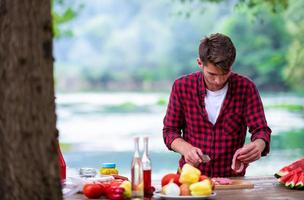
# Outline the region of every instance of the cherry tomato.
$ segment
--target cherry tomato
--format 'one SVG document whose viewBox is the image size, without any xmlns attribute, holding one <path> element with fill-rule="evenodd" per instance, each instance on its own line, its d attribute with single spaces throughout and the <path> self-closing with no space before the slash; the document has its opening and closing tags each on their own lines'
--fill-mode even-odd
<svg viewBox="0 0 304 200">
<path fill-rule="evenodd" d="M 180 174 L 179 176 L 179 174 L 169 173 L 170 174 L 166 174 L 165 177 L 164 175 L 161 181 L 161 183 L 162 187 L 166 185 L 172 181 L 176 184 L 180 186 L 181 184 L 179 181 Z"/>
<path fill-rule="evenodd" d="M 99 183 L 88 183 L 84 185 L 83 190 L 84 195 L 89 198 L 97 198 L 101 197 L 101 196 L 103 193 L 104 192 L 103 189 Z"/>
</svg>

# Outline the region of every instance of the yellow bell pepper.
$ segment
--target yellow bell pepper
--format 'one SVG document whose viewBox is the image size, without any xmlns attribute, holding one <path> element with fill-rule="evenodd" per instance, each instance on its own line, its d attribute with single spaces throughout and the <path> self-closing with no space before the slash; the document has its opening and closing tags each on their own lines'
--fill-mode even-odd
<svg viewBox="0 0 304 200">
<path fill-rule="evenodd" d="M 197 196 L 210 195 L 212 192 L 212 186 L 209 180 L 207 179 L 204 180 L 196 183 L 191 184 L 189 188 L 192 196 Z"/>
<path fill-rule="evenodd" d="M 191 184 L 197 182 L 198 182 L 199 179 L 201 174 L 200 170 L 199 170 L 191 165 L 186 163 L 183 167 L 181 171 L 180 178 L 179 177 L 179 182 L 183 184 Z"/>
<path fill-rule="evenodd" d="M 124 194 L 123 192 L 124 197 L 129 198 L 131 198 L 132 193 L 131 188 L 131 182 L 129 181 L 123 181 L 121 185 L 120 186 L 120 187 L 125 189 Z"/>
</svg>

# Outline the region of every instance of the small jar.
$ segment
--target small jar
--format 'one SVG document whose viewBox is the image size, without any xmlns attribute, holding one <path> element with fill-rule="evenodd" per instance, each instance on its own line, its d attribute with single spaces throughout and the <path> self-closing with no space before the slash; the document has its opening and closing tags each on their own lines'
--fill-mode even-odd
<svg viewBox="0 0 304 200">
<path fill-rule="evenodd" d="M 93 168 L 80 168 L 79 173 L 80 177 L 88 178 L 93 177 L 95 177 L 97 174 L 96 170 Z"/>
<path fill-rule="evenodd" d="M 100 174 L 103 175 L 110 175 L 114 174 L 117 175 L 119 173 L 115 163 L 103 163 L 102 166 L 102 168 L 100 168 Z"/>
</svg>

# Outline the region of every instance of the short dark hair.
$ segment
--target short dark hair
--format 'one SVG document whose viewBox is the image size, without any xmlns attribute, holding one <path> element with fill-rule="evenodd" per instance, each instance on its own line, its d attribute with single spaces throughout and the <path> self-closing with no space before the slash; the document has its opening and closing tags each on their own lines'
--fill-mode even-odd
<svg viewBox="0 0 304 200">
<path fill-rule="evenodd" d="M 229 37 L 223 34 L 219 33 L 214 33 L 216 34 L 212 34 L 208 37 L 203 38 L 199 46 L 199 57 L 205 66 L 208 62 L 209 62 L 220 68 L 225 71 L 225 72 L 230 70 L 232 65 L 234 62 L 236 55 L 236 50 L 234 46 L 234 45 Z"/>
</svg>

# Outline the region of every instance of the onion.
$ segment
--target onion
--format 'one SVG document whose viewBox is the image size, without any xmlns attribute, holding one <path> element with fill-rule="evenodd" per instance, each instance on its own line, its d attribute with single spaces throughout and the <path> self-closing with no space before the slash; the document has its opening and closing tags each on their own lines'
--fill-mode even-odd
<svg viewBox="0 0 304 200">
<path fill-rule="evenodd" d="M 175 196 L 179 196 L 180 194 L 180 189 L 178 185 L 172 182 L 170 182 L 170 183 L 164 186 L 163 189 L 163 194 L 168 195 Z"/>
</svg>

